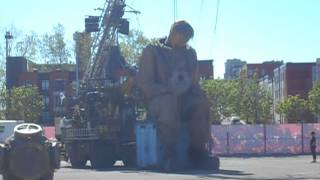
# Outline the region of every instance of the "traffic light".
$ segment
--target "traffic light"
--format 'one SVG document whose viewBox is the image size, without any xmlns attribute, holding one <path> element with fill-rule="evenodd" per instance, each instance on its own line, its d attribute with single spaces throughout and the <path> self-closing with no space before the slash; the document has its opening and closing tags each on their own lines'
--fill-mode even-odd
<svg viewBox="0 0 320 180">
<path fill-rule="evenodd" d="M 85 18 L 85 31 L 88 32 L 98 32 L 99 30 L 99 23 L 100 17 L 98 16 L 90 16 L 87 18 Z"/>
</svg>

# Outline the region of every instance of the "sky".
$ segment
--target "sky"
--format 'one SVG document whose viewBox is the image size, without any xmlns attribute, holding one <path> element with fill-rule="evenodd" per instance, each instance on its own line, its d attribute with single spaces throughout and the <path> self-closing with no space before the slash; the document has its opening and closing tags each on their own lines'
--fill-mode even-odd
<svg viewBox="0 0 320 180">
<path fill-rule="evenodd" d="M 174 12 L 174 0 L 125 0 L 129 6 L 141 12 L 140 14 L 126 13 L 125 17 L 129 19 L 131 28 L 141 30 L 147 38 L 163 37 L 167 35 L 174 20 L 186 20 L 194 27 L 195 35 L 190 44 L 197 52 L 199 60 L 214 59 L 214 78 L 223 78 L 225 68 L 224 64 L 227 59 L 237 58 L 250 63 L 259 63 L 272 60 L 282 60 L 286 62 L 315 62 L 320 56 L 320 1 L 316 0 L 176 0 L 176 8 Z M 51 33 L 53 27 L 59 23 L 65 27 L 67 39 L 72 43 L 72 34 L 76 31 L 84 31 L 84 18 L 89 15 L 100 15 L 101 11 L 93 10 L 103 6 L 105 0 L 0 0 L 0 32 L 3 32 L 13 26 L 26 32 L 34 31 L 40 34 Z M 5 43 L 2 34 L 0 40 Z"/>
</svg>

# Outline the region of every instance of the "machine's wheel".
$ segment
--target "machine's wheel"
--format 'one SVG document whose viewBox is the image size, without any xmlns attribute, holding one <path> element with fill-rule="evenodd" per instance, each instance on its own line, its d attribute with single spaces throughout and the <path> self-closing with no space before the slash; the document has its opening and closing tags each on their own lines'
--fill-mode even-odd
<svg viewBox="0 0 320 180">
<path fill-rule="evenodd" d="M 220 166 L 220 161 L 219 157 L 215 156 L 211 157 L 212 159 L 212 164 L 213 170 L 219 170 Z"/>
<path fill-rule="evenodd" d="M 115 148 L 113 144 L 105 144 L 102 142 L 96 142 L 92 144 L 90 156 L 91 165 L 93 169 L 100 169 L 112 167 L 114 164 L 116 159 L 115 154 Z"/>
<path fill-rule="evenodd" d="M 14 176 L 11 172 L 7 171 L 3 171 L 2 174 L 3 180 L 23 180 L 21 179 L 20 179 Z"/>
<path fill-rule="evenodd" d="M 200 160 L 194 161 L 192 162 L 191 160 L 191 164 L 190 168 L 192 169 L 207 170 L 211 171 L 212 170 L 218 170 L 220 167 L 220 162 L 219 157 L 215 156 L 208 156 L 210 157 L 206 157 Z"/>
<path fill-rule="evenodd" d="M 80 148 L 78 144 L 74 143 L 75 144 L 70 144 L 72 145 L 68 148 L 68 152 L 71 164 L 73 168 L 84 168 L 86 165 L 87 160 L 84 156 L 80 151 Z"/>
<path fill-rule="evenodd" d="M 122 159 L 125 166 L 131 167 L 136 166 L 136 145 L 134 144 L 128 144 L 130 145 L 126 145 L 122 146 L 122 150 L 123 149 L 121 156 L 122 154 Z"/>
<path fill-rule="evenodd" d="M 53 180 L 54 174 L 54 173 L 55 172 L 51 171 L 49 172 L 45 175 L 38 180 Z"/>
<path fill-rule="evenodd" d="M 17 138 L 23 138 L 21 139 L 29 138 L 27 139 L 33 138 L 42 137 L 43 129 L 38 124 L 28 123 L 23 123 L 16 126 L 15 125 L 14 132 L 14 137 Z"/>
</svg>

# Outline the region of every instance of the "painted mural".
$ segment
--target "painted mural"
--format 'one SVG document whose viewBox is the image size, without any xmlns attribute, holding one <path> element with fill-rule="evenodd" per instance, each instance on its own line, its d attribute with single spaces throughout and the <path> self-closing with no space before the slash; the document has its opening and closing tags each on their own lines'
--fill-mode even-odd
<svg viewBox="0 0 320 180">
<path fill-rule="evenodd" d="M 310 151 L 309 147 L 310 135 L 310 131 L 315 131 L 317 139 L 317 151 L 320 152 L 320 123 L 315 124 L 286 124 L 264 125 L 213 125 L 212 127 L 213 149 L 213 153 L 222 155 L 253 154 L 260 155 L 267 154 L 292 154 L 309 153 Z"/>
</svg>

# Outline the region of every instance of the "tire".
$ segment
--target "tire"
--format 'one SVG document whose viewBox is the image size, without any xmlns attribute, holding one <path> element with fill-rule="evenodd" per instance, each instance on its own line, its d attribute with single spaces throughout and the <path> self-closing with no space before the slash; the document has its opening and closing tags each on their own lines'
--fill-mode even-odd
<svg viewBox="0 0 320 180">
<path fill-rule="evenodd" d="M 90 157 L 91 165 L 93 169 L 100 169 L 109 168 L 113 166 L 116 160 L 115 153 L 115 149 L 114 144 L 109 144 L 102 142 L 96 142 L 92 144 L 92 145 L 90 153 Z"/>
<path fill-rule="evenodd" d="M 51 171 L 44 176 L 39 179 L 40 180 L 53 180 L 54 174 L 54 173 L 55 172 Z"/>
<path fill-rule="evenodd" d="M 3 171 L 2 174 L 3 180 L 23 180 L 21 179 L 20 179 L 14 176 L 11 172 L 5 171 Z"/>
<path fill-rule="evenodd" d="M 210 170 L 208 171 L 215 170 L 213 171 L 219 170 L 220 166 L 220 161 L 219 157 L 215 156 L 211 156 L 204 158 L 195 162 L 192 162 L 191 160 L 191 169 L 204 170 Z"/>
<path fill-rule="evenodd" d="M 75 144 L 71 144 L 71 145 L 68 150 L 69 150 L 68 154 L 70 159 L 71 164 L 73 168 L 85 168 L 87 160 L 84 155 L 80 152 L 80 146 L 79 148 L 78 144 L 74 143 Z"/>
<path fill-rule="evenodd" d="M 131 145 L 126 145 L 122 146 L 122 151 L 121 149 L 122 155 L 122 160 L 125 166 L 130 167 L 135 167 L 136 165 L 136 145 L 134 144 L 129 144 Z"/>
<path fill-rule="evenodd" d="M 220 161 L 219 157 L 215 156 L 213 156 L 212 159 L 212 164 L 213 170 L 219 170 L 220 166 Z"/>
</svg>

